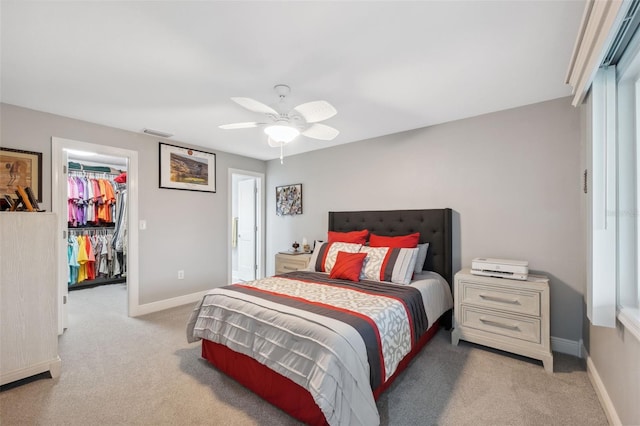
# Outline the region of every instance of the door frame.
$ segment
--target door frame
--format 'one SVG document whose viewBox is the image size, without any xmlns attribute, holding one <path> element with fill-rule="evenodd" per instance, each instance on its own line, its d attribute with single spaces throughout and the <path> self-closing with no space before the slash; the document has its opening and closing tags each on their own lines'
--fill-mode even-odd
<svg viewBox="0 0 640 426">
<path fill-rule="evenodd" d="M 138 220 L 138 152 L 127 149 L 55 137 L 52 137 L 52 211 L 58 215 L 59 244 L 58 249 L 58 288 L 59 292 L 58 307 L 58 335 L 62 334 L 68 323 L 66 300 L 68 292 L 67 275 L 63 265 L 67 264 L 67 234 L 67 189 L 66 176 L 63 172 L 65 149 L 94 152 L 99 154 L 127 158 L 127 206 L 128 210 L 127 225 L 127 274 L 128 316 L 136 316 L 139 306 L 139 251 Z"/>
<path fill-rule="evenodd" d="M 256 279 L 261 278 L 265 276 L 265 211 L 265 174 L 252 171 L 228 168 L 228 173 L 228 267 L 228 282 L 232 282 L 232 277 L 233 249 L 232 245 L 234 189 L 233 176 L 236 175 L 250 176 L 256 178 L 256 187 L 257 191 L 256 196 L 256 224 L 257 228 L 256 237 L 256 261 L 257 265 L 256 274 Z"/>
</svg>

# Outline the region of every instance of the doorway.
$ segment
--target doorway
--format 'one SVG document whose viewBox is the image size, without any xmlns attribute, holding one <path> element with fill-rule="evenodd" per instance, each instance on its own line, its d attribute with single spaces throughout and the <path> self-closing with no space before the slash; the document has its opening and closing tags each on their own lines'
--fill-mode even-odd
<svg viewBox="0 0 640 426">
<path fill-rule="evenodd" d="M 263 246 L 264 236 L 263 229 L 264 207 L 263 187 L 264 175 L 253 172 L 229 169 L 230 217 L 230 270 L 229 277 L 232 282 L 244 282 L 253 280 L 264 276 L 264 251 Z"/>
<path fill-rule="evenodd" d="M 58 288 L 59 292 L 58 327 L 58 335 L 62 334 L 68 326 L 68 288 L 69 278 L 68 245 L 68 193 L 67 178 L 69 174 L 68 162 L 72 159 L 78 159 L 81 153 L 92 153 L 97 157 L 126 163 L 127 175 L 127 201 L 126 218 L 123 223 L 126 230 L 126 240 L 127 250 L 126 263 L 120 266 L 126 271 L 127 305 L 128 316 L 135 316 L 138 305 L 138 231 L 137 227 L 138 209 L 138 163 L 137 152 L 125 149 L 53 137 L 52 142 L 52 211 L 57 213 L 60 239 L 58 249 Z"/>
</svg>

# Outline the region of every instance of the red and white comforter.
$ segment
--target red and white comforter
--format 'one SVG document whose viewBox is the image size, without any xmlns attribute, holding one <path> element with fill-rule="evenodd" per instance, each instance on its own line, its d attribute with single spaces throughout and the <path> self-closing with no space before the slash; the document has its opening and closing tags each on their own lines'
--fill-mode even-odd
<svg viewBox="0 0 640 426">
<path fill-rule="evenodd" d="M 399 363 L 411 350 L 429 326 L 429 320 L 435 321 L 441 314 L 450 308 L 451 298 L 448 285 L 441 277 L 432 279 L 436 284 L 416 287 L 369 281 L 353 282 L 341 280 L 332 280 L 322 273 L 299 271 L 287 274 L 211 290 L 195 308 L 189 320 L 187 332 L 189 341 L 193 342 L 201 338 L 225 345 L 235 351 L 249 356 L 308 390 L 330 425 L 378 425 L 380 420 L 372 393 L 394 373 Z M 423 295 L 435 294 L 436 303 L 425 303 Z"/>
</svg>

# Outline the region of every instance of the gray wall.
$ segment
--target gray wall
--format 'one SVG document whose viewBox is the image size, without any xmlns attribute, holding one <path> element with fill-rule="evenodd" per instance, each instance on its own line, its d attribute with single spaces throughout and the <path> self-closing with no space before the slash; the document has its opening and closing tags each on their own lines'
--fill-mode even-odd
<svg viewBox="0 0 640 426">
<path fill-rule="evenodd" d="M 51 136 L 131 149 L 139 152 L 140 182 L 139 218 L 147 220 L 148 229 L 140 232 L 140 303 L 148 303 L 208 289 L 227 282 L 228 167 L 267 173 L 267 273 L 273 273 L 273 257 L 277 251 L 287 249 L 294 240 L 325 238 L 328 210 L 433 208 L 452 207 L 459 218 L 459 263 L 466 267 L 475 256 L 491 256 L 529 260 L 532 269 L 551 276 L 552 336 L 579 341 L 584 326 L 585 344 L 623 424 L 640 424 L 640 407 L 632 397 L 640 392 L 637 362 L 640 357 L 640 344 L 621 326 L 614 330 L 591 326 L 584 315 L 583 298 L 585 283 L 585 220 L 581 178 L 584 167 L 584 141 L 585 120 L 566 98 L 285 158 L 284 165 L 217 152 L 217 194 L 158 189 L 158 139 L 143 135 L 0 103 L 0 146 L 43 152 L 43 208 L 51 210 Z M 303 183 L 303 214 L 299 216 L 275 216 L 275 185 Z M 185 269 L 185 280 L 177 281 L 176 270 Z"/>
<path fill-rule="evenodd" d="M 579 115 L 566 98 L 285 158 L 283 166 L 276 160 L 267 163 L 217 151 L 217 194 L 158 189 L 158 139 L 144 135 L 2 104 L 2 146 L 44 152 L 44 208 L 51 209 L 50 137 L 54 136 L 138 150 L 140 160 L 140 218 L 147 220 L 147 230 L 140 232 L 140 303 L 146 303 L 196 292 L 225 282 L 228 257 L 226 240 L 228 212 L 227 168 L 236 168 L 267 173 L 267 273 L 273 273 L 273 257 L 277 251 L 287 249 L 294 240 L 325 238 L 328 210 L 429 208 L 452 207 L 459 217 L 459 265 L 468 266 L 472 258 L 480 256 L 502 257 L 529 260 L 531 269 L 551 276 L 552 312 L 552 335 L 574 341 L 581 338 L 582 298 L 584 286 L 584 240 L 580 223 L 581 189 Z M 297 216 L 275 216 L 275 185 L 303 183 L 303 215 Z M 177 269 L 185 269 L 185 280 L 176 280 Z"/>
<path fill-rule="evenodd" d="M 227 284 L 228 247 L 227 241 L 228 227 L 228 169 L 232 168 L 265 173 L 266 162 L 217 151 L 216 194 L 158 188 L 159 175 L 158 166 L 158 138 L 4 104 L 0 104 L 1 128 L 0 146 L 39 152 L 43 153 L 43 209 L 51 210 L 51 136 L 129 149 L 139 152 L 139 218 L 147 220 L 147 229 L 139 233 L 140 264 L 139 303 L 144 304 L 193 293 Z M 210 151 L 205 148 L 189 145 L 170 139 L 168 143 Z M 177 272 L 180 268 L 185 271 L 185 280 L 177 280 Z"/>
<path fill-rule="evenodd" d="M 617 321 L 616 328 L 597 327 L 590 324 L 585 317 L 588 330 L 588 342 L 587 351 L 612 403 L 615 408 L 618 417 L 623 425 L 640 425 L 640 406 L 638 398 L 640 394 L 640 370 L 638 366 L 640 358 L 640 343 L 631 333 L 627 332 L 622 324 Z"/>
<path fill-rule="evenodd" d="M 580 118 L 578 110 L 571 107 L 569 97 L 551 101 L 345 145 L 285 158 L 283 166 L 277 160 L 267 163 L 267 259 L 272 259 L 277 251 L 289 248 L 294 239 L 325 239 L 328 211 L 337 210 L 452 208 L 459 215 L 460 237 L 459 254 L 462 266 L 468 266 L 474 257 L 486 256 L 529 260 L 531 270 L 549 275 L 551 282 L 551 335 L 577 342 L 581 339 L 583 310 L 582 301 L 585 283 L 584 237 L 581 222 Z M 275 185 L 303 183 L 303 215 L 275 217 Z M 273 261 L 267 261 L 267 272 L 273 272 Z"/>
</svg>

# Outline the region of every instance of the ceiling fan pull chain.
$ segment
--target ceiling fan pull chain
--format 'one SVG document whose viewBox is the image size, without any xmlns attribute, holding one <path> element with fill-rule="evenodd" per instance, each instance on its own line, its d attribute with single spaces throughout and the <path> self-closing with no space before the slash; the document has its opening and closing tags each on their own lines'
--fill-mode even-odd
<svg viewBox="0 0 640 426">
<path fill-rule="evenodd" d="M 282 142 L 280 145 L 280 163 L 283 164 L 283 149 L 284 145 Z"/>
</svg>

